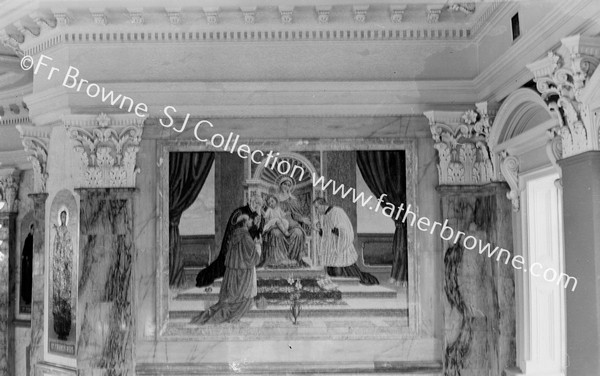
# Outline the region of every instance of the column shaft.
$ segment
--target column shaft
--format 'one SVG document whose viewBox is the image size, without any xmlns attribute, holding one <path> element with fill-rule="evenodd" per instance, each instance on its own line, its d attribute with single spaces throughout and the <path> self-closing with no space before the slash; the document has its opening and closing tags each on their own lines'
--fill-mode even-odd
<svg viewBox="0 0 600 376">
<path fill-rule="evenodd" d="M 132 313 L 132 296 L 131 286 L 134 249 L 133 238 L 133 189 L 79 189 L 80 199 L 80 254 L 77 322 L 79 326 L 79 335 L 88 341 L 79 341 L 77 349 L 77 363 L 79 376 L 102 374 L 109 371 L 116 375 L 133 374 L 133 345 L 134 331 Z"/>
<path fill-rule="evenodd" d="M 567 343 L 568 365 L 567 372 L 569 376 L 583 376 L 600 374 L 600 278 L 600 201 L 600 151 L 591 151 L 559 161 L 562 171 L 565 258 L 565 273 L 578 279 L 576 290 L 566 289 L 567 320 Z"/>
<path fill-rule="evenodd" d="M 510 263 L 505 265 L 506 253 L 499 262 L 495 257 L 488 257 L 487 252 L 479 253 L 481 243 L 484 248 L 489 241 L 492 250 L 497 246 L 510 251 L 512 246 L 511 203 L 506 197 L 507 187 L 501 184 L 489 184 L 485 186 L 440 186 L 438 190 L 441 196 L 442 218 L 447 219 L 448 225 L 455 231 L 453 237 L 448 229 L 439 234 L 450 240 L 443 242 L 443 252 L 444 274 L 443 278 L 444 336 L 443 362 L 446 374 L 480 375 L 501 376 L 506 368 L 514 366 L 516 358 L 515 335 L 516 319 L 514 289 L 514 271 Z M 455 244 L 457 230 L 467 233 Z M 463 242 L 469 235 L 476 239 L 475 243 L 471 240 Z M 475 245 L 472 249 L 466 248 Z"/>
<path fill-rule="evenodd" d="M 14 368 L 15 364 L 14 360 L 14 325 L 13 325 L 15 306 L 15 282 L 16 260 L 16 213 L 0 213 L 0 240 L 2 240 L 2 244 L 0 244 L 0 282 L 0 376 L 10 376 L 14 375 Z"/>
<path fill-rule="evenodd" d="M 30 194 L 29 197 L 34 201 L 34 228 L 32 270 L 32 291 L 31 314 L 31 337 L 30 352 L 31 376 L 35 376 L 35 365 L 43 360 L 44 314 L 44 292 L 46 287 L 45 278 L 45 227 L 46 202 L 48 195 L 45 193 Z"/>
</svg>

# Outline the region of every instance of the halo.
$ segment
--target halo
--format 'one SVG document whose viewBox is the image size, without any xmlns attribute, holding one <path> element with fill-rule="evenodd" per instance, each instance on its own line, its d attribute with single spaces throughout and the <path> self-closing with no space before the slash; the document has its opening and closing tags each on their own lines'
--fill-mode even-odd
<svg viewBox="0 0 600 376">
<path fill-rule="evenodd" d="M 57 215 L 57 222 L 59 226 L 61 225 L 61 221 L 60 217 L 62 212 L 64 211 L 66 215 L 65 224 L 65 226 L 67 226 L 69 221 L 69 211 L 67 207 L 65 206 L 63 206 L 59 208 Z"/>
<path fill-rule="evenodd" d="M 279 188 L 284 181 L 288 181 L 291 183 L 290 192 L 291 192 L 295 189 L 296 183 L 295 179 L 289 176 L 285 175 L 281 175 L 281 176 L 277 178 L 276 183 L 277 187 Z"/>
</svg>

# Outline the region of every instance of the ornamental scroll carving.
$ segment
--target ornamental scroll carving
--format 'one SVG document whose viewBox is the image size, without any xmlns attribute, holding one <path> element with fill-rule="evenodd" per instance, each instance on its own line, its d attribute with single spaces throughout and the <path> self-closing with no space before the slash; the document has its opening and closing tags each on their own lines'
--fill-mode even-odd
<svg viewBox="0 0 600 376">
<path fill-rule="evenodd" d="M 136 167 L 136 158 L 143 130 L 144 119 L 133 115 L 107 115 L 102 112 L 99 116 L 77 115 L 64 116 L 63 121 L 68 134 L 73 142 L 75 151 L 79 158 L 80 172 L 80 188 L 112 188 L 135 187 L 136 176 L 140 169 Z"/>
<path fill-rule="evenodd" d="M 518 176 L 519 172 L 520 164 L 520 160 L 515 156 L 511 156 L 504 150 L 501 154 L 501 162 L 500 166 L 502 174 L 505 178 L 511 190 L 507 194 L 507 198 L 511 200 L 513 211 L 520 211 L 520 192 Z"/>
<path fill-rule="evenodd" d="M 491 123 L 487 103 L 476 103 L 476 109 L 463 112 L 446 112 L 432 111 L 424 113 L 429 120 L 431 132 L 435 143 L 434 147 L 438 152 L 439 185 L 479 185 L 502 180 L 498 165 L 498 158 L 491 151 L 488 145 Z"/>
<path fill-rule="evenodd" d="M 532 71 L 537 88 L 543 98 L 547 103 L 551 111 L 556 112 L 560 123 L 556 130 L 562 141 L 562 154 L 564 158 L 590 150 L 599 150 L 599 128 L 600 122 L 596 113 L 592 111 L 582 98 L 588 80 L 597 68 L 600 61 L 600 38 L 577 35 L 562 39 L 562 46 L 555 51 L 550 51 L 547 57 L 526 66 Z"/>
<path fill-rule="evenodd" d="M 46 193 L 46 184 L 48 177 L 47 168 L 47 164 L 49 149 L 49 143 L 52 127 L 38 127 L 30 125 L 17 125 L 16 127 L 20 134 L 22 143 L 24 147 L 25 151 L 29 153 L 28 159 L 32 164 L 34 175 L 34 193 Z"/>
<path fill-rule="evenodd" d="M 16 169 L 5 169 L 0 171 L 0 200 L 6 204 L 0 209 L 0 212 L 5 212 L 14 213 L 18 212 L 18 206 L 19 204 L 18 195 L 20 180 L 20 171 Z"/>
</svg>

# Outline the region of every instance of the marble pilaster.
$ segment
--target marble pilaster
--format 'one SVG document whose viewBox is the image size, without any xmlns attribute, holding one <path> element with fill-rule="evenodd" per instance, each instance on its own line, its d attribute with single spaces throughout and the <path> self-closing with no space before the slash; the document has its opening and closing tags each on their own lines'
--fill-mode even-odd
<svg viewBox="0 0 600 376">
<path fill-rule="evenodd" d="M 487 375 L 498 376 L 503 375 L 506 368 L 514 365 L 516 357 L 515 328 L 514 272 L 509 262 L 507 266 L 502 258 L 500 262 L 484 253 L 480 255 L 478 247 L 471 250 L 466 249 L 460 240 L 455 245 L 451 239 L 443 242 L 443 261 L 444 265 L 443 288 L 444 343 L 443 356 L 445 374 L 466 376 Z M 463 231 L 481 241 L 484 245 L 489 242 L 494 247 L 498 246 L 510 250 L 512 245 L 511 204 L 506 195 L 508 188 L 504 183 L 495 183 L 483 186 L 438 186 L 441 197 L 442 209 L 442 218 L 448 218 L 448 225 L 455 231 Z"/>
<path fill-rule="evenodd" d="M 598 231 L 600 224 L 600 151 L 590 151 L 560 160 L 559 162 L 562 172 L 562 188 L 565 258 L 565 274 L 577 278 L 577 283 L 566 288 L 566 324 L 568 359 L 568 375 L 573 376 L 596 375 L 600 373 L 600 307 L 600 281 L 597 277 L 600 273 L 600 236 Z"/>
<path fill-rule="evenodd" d="M 0 281 L 4 281 L 0 285 L 0 376 L 10 376 L 14 375 L 14 330 L 13 323 L 15 308 L 15 282 L 14 273 L 16 269 L 16 213 L 8 212 L 0 212 Z"/>
<path fill-rule="evenodd" d="M 79 375 L 133 375 L 133 344 L 134 334 L 131 284 L 134 252 L 133 233 L 133 199 L 134 189 L 124 188 L 87 188 L 78 190 L 80 197 L 80 243 L 77 324 L 79 335 L 77 350 L 77 363 Z"/>
<path fill-rule="evenodd" d="M 31 327 L 30 361 L 31 367 L 31 376 L 35 376 L 35 365 L 42 361 L 44 348 L 43 340 L 44 336 L 44 302 L 45 280 L 45 222 L 47 193 L 36 193 L 28 196 L 33 200 L 34 206 L 34 226 L 35 230 L 33 244 L 32 277 Z"/>
</svg>

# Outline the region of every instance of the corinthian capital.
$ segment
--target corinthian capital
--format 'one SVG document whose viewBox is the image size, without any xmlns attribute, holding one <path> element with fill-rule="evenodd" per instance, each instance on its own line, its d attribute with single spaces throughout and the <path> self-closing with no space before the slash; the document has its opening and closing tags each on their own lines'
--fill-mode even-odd
<svg viewBox="0 0 600 376">
<path fill-rule="evenodd" d="M 444 185 L 462 185 L 485 184 L 500 180 L 497 157 L 491 153 L 488 143 L 492 120 L 488 111 L 487 103 L 477 103 L 475 108 L 463 112 L 433 111 L 423 113 L 429 120 L 431 133 L 435 143 L 434 147 L 438 152 L 438 162 L 439 184 Z"/>
<path fill-rule="evenodd" d="M 38 127 L 30 125 L 17 125 L 16 127 L 20 134 L 25 151 L 29 153 L 28 160 L 32 163 L 34 174 L 34 193 L 46 193 L 46 183 L 48 178 L 47 165 L 49 142 L 52 127 Z"/>
<path fill-rule="evenodd" d="M 0 212 L 5 212 L 14 213 L 18 212 L 18 195 L 20 180 L 20 171 L 17 169 L 0 169 L 0 203 L 5 204 L 0 208 Z"/>
<path fill-rule="evenodd" d="M 121 188 L 126 187 L 131 188 L 135 187 L 136 176 L 139 170 L 136 166 L 136 158 L 142 134 L 144 119 L 132 114 L 118 115 L 107 115 L 102 113 L 98 115 L 70 115 L 63 117 L 63 122 L 68 134 L 73 141 L 75 150 L 79 157 L 80 173 L 79 187 L 84 188 Z"/>
<path fill-rule="evenodd" d="M 556 131 L 562 139 L 563 157 L 567 157 L 591 150 L 599 150 L 598 129 L 598 122 L 593 113 L 584 99 L 584 94 L 588 80 L 596 70 L 600 61 L 600 37 L 589 37 L 577 35 L 562 39 L 562 46 L 555 51 L 550 51 L 547 57 L 526 66 L 532 71 L 537 88 L 551 110 L 557 113 L 560 123 Z"/>
</svg>

